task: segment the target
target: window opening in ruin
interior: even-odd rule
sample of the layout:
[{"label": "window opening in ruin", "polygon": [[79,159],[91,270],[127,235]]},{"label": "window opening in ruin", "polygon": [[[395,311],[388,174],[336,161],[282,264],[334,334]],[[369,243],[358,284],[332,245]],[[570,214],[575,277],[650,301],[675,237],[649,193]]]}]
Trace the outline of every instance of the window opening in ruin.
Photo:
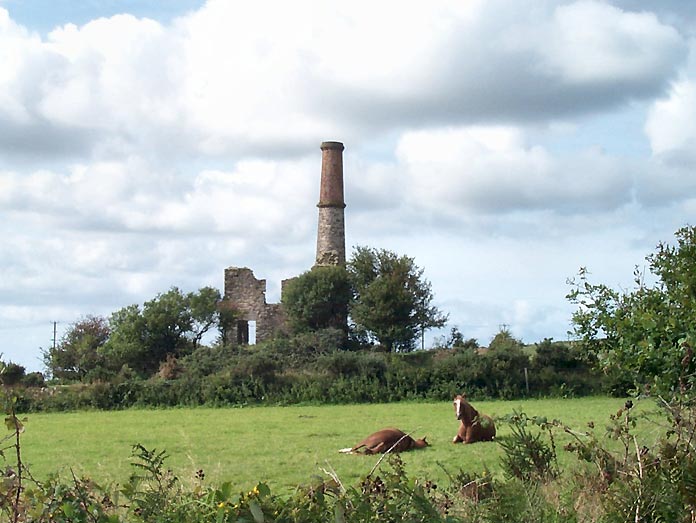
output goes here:
[{"label": "window opening in ruin", "polygon": [[247,343],[250,345],[255,345],[256,343],[256,321],[248,321],[248,333],[247,331],[248,338]]},{"label": "window opening in ruin", "polygon": [[239,320],[236,325],[237,337],[236,341],[238,345],[247,345],[249,342],[249,326],[247,320]]}]

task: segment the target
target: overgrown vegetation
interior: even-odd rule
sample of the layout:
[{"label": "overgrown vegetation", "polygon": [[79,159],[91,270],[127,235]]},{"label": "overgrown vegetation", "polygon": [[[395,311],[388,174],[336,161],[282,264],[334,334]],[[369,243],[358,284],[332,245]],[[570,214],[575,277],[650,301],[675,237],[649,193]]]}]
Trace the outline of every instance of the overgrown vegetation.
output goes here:
[{"label": "overgrown vegetation", "polygon": [[335,328],[275,340],[265,345],[240,350],[222,346],[200,348],[187,356],[170,358],[161,365],[158,374],[147,379],[121,374],[110,381],[56,385],[42,388],[17,388],[18,408],[23,411],[50,411],[88,408],[111,409],[154,406],[198,405],[215,406],[261,404],[290,404],[307,403],[336,404],[417,400],[450,401],[454,392],[465,390],[470,397],[496,399],[554,396],[572,397],[600,393],[607,389],[601,375],[593,372],[580,349],[566,343],[546,340],[536,345],[536,356],[531,356],[519,345],[498,347],[494,342],[490,349],[481,353],[470,346],[403,353],[336,350],[345,333]]},{"label": "overgrown vegetation", "polygon": [[[425,330],[444,325],[447,317],[432,305],[433,297],[430,284],[412,259],[389,251],[358,247],[346,267],[317,267],[287,282],[282,298],[287,324],[272,341],[256,346],[231,349],[226,335],[237,314],[215,288],[205,287],[196,292],[183,293],[175,287],[140,306],[135,304],[120,309],[107,318],[87,316],[72,324],[58,344],[44,351],[44,361],[48,374],[55,384],[93,384],[124,388],[128,382],[134,390],[149,386],[139,382],[150,379],[188,380],[184,386],[196,390],[205,389],[206,381],[223,382],[226,374],[233,379],[225,387],[235,389],[235,376],[242,375],[249,379],[227,402],[248,401],[248,390],[281,388],[287,402],[293,394],[287,390],[305,385],[292,379],[292,374],[307,374],[319,379],[322,369],[317,367],[319,358],[341,350],[405,353],[415,349],[415,341]],[[203,347],[202,340],[217,331],[218,337],[211,347]],[[197,398],[185,403],[207,403],[212,399],[200,392]],[[264,367],[263,372],[243,373],[246,367]],[[216,365],[202,364],[197,360],[211,361],[211,354],[217,359]],[[274,379],[282,372],[284,384]]]},{"label": "overgrown vegetation", "polygon": [[[289,331],[277,333],[273,340],[250,346],[230,346],[225,335],[237,314],[216,290],[208,287],[187,294],[174,287],[142,305],[125,306],[107,318],[87,316],[72,324],[58,344],[44,352],[44,362],[50,378],[46,387],[42,375],[25,375],[23,367],[9,365],[3,384],[17,387],[18,409],[25,411],[80,409],[84,408],[117,409],[138,406],[277,404],[314,403],[351,403],[424,399],[446,400],[461,389],[477,398],[500,398],[587,395],[605,391],[605,381],[592,371],[592,358],[572,344],[547,339],[529,348],[505,329],[496,335],[484,351],[476,339],[465,339],[455,325],[433,350],[415,350],[424,330],[443,326],[447,318],[433,303],[432,288],[413,259],[384,250],[358,247],[345,267],[317,267],[287,282],[282,298]],[[219,335],[211,345],[201,343],[216,331]]]},{"label": "overgrown vegetation", "polygon": [[617,291],[604,284],[594,284],[589,281],[589,272],[583,268],[574,284],[568,298],[579,307],[573,317],[575,332],[585,350],[595,355],[601,367],[617,384],[623,383],[639,391],[670,396],[677,391],[692,390],[696,368],[696,360],[693,353],[696,334],[696,227],[688,226],[676,231],[677,245],[660,243],[655,252],[647,257],[648,266],[655,283],[649,285],[645,273],[635,268],[635,289],[628,291]]}]

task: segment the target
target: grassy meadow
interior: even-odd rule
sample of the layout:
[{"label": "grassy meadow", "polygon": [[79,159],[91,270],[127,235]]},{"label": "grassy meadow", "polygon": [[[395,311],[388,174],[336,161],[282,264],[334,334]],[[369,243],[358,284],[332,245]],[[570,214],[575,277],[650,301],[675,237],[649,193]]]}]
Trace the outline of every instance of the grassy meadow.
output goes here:
[{"label": "grassy meadow", "polygon": [[[131,447],[138,442],[149,449],[165,450],[169,456],[167,464],[184,483],[193,483],[196,471],[203,469],[206,483],[229,481],[240,490],[252,487],[259,481],[267,482],[278,494],[309,482],[313,476],[328,477],[322,469],[333,470],[344,484],[351,485],[371,470],[380,456],[346,455],[338,453],[339,448],[349,447],[380,428],[395,426],[418,437],[426,436],[431,447],[402,454],[408,474],[442,481],[447,477],[442,466],[452,473],[460,471],[481,472],[485,467],[499,474],[501,449],[493,442],[455,446],[450,442],[459,427],[450,402],[435,403],[406,403],[335,406],[308,406],[106,411],[88,411],[69,413],[29,414],[22,440],[22,456],[36,478],[41,479],[52,473],[86,475],[100,482],[124,482],[131,471]],[[594,421],[600,435],[611,414],[624,405],[624,399],[593,397],[589,398],[471,402],[480,412],[500,417],[515,410],[559,420],[579,430],[586,430],[588,421]],[[642,429],[648,441],[654,440],[658,432],[654,425],[647,424]],[[558,445],[562,465],[575,463],[575,459],[562,452],[562,439]],[[497,435],[503,439],[509,432],[507,425],[500,421]],[[645,402],[639,409],[653,410],[653,403]]]}]

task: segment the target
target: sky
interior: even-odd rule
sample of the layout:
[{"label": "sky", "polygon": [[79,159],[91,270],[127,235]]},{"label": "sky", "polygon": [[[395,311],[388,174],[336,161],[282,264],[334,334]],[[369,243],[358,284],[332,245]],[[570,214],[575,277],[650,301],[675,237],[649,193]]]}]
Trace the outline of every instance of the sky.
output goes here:
[{"label": "sky", "polygon": [[280,281],[311,269],[315,255],[322,140],[343,141],[347,256],[357,245],[385,249],[412,257],[432,286],[435,305],[450,316],[446,329],[429,333],[429,344],[456,326],[466,338],[475,338],[485,347],[502,327],[526,343],[568,339],[574,307],[566,298],[570,279],[586,266],[591,281],[630,291],[635,267],[646,269],[646,256],[683,226],[696,224],[696,12],[690,2],[631,0],[432,0],[428,2],[269,0],[250,2],[222,0],[0,0],[0,354],[30,371],[43,370],[42,355],[67,329],[86,315],[107,316],[125,306],[144,303],[175,286],[187,293],[208,285],[222,290],[225,267],[248,267],[267,282],[267,302],[280,301]]}]

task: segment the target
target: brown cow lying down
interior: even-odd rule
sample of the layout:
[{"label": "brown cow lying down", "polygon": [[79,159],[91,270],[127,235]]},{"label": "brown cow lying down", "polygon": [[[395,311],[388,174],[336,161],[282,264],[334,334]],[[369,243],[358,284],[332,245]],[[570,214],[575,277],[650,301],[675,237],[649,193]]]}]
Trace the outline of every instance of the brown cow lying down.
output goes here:
[{"label": "brown cow lying down", "polygon": [[425,437],[421,439],[415,440],[401,430],[394,428],[386,428],[372,434],[364,439],[352,448],[341,449],[340,452],[349,453],[356,452],[364,448],[364,454],[370,454],[383,453],[391,450],[391,452],[401,452],[428,446]]},{"label": "brown cow lying down", "polygon": [[464,443],[472,443],[482,441],[490,441],[494,439],[496,432],[495,426],[493,420],[490,416],[479,414],[479,412],[468,403],[465,395],[457,395],[454,399],[454,408],[457,419],[462,421],[457,434],[453,439],[453,443],[463,442]]}]

